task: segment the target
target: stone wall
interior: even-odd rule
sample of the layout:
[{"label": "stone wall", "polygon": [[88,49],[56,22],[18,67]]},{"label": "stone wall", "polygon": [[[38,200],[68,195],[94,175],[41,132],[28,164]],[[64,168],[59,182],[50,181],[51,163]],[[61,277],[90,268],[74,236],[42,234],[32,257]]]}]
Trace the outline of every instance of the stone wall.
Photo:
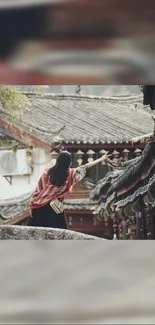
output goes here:
[{"label": "stone wall", "polygon": [[91,236],[76,232],[72,231],[59,229],[35,227],[19,226],[0,226],[0,240],[96,240],[103,240],[100,238]]}]

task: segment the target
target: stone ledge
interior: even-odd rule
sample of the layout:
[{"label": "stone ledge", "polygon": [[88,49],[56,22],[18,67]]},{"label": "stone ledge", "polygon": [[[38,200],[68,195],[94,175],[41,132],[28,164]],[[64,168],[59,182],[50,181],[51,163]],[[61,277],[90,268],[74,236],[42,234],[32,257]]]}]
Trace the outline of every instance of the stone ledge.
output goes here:
[{"label": "stone ledge", "polygon": [[68,230],[57,229],[49,228],[34,227],[22,226],[11,226],[5,225],[7,226],[0,226],[0,240],[104,240],[104,239],[92,236],[91,236],[81,233]]}]

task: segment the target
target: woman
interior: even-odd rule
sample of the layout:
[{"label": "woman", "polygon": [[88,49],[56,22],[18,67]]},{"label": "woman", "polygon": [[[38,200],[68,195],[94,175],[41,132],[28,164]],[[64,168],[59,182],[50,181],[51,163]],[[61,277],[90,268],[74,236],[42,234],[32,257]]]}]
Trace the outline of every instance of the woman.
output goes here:
[{"label": "woman", "polygon": [[94,166],[107,159],[108,156],[107,153],[99,159],[76,168],[70,168],[71,162],[71,154],[66,151],[62,151],[59,155],[57,159],[56,165],[49,169],[50,170],[45,170],[39,181],[30,203],[31,216],[28,222],[28,226],[45,227],[67,229],[67,225],[64,214],[62,201],[66,193],[71,192],[72,188],[76,183],[81,181],[86,175],[88,169]]}]

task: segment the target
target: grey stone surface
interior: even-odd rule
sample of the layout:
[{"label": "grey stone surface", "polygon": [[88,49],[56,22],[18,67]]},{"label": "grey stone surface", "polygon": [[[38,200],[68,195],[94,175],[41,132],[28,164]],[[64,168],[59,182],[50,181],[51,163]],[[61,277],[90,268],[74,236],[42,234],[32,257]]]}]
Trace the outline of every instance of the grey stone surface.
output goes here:
[{"label": "grey stone surface", "polygon": [[76,232],[67,230],[56,229],[50,228],[33,227],[21,226],[0,226],[0,240],[101,240],[103,239],[91,236]]},{"label": "grey stone surface", "polygon": [[150,241],[83,241],[69,240],[41,241],[7,241],[1,241],[0,250],[1,255],[0,272],[0,324],[60,324],[151,324],[155,324],[155,265],[154,242]]}]

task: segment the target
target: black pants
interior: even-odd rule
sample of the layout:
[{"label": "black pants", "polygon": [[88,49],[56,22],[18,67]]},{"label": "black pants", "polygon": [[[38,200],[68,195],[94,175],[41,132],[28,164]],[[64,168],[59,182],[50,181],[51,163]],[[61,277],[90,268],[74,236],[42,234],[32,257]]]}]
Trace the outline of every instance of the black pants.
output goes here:
[{"label": "black pants", "polygon": [[42,227],[46,227],[63,229],[67,229],[67,226],[64,213],[58,214],[56,214],[49,204],[48,204],[43,207],[36,209],[34,209],[32,213],[32,217],[30,217],[28,221],[27,226]]}]

